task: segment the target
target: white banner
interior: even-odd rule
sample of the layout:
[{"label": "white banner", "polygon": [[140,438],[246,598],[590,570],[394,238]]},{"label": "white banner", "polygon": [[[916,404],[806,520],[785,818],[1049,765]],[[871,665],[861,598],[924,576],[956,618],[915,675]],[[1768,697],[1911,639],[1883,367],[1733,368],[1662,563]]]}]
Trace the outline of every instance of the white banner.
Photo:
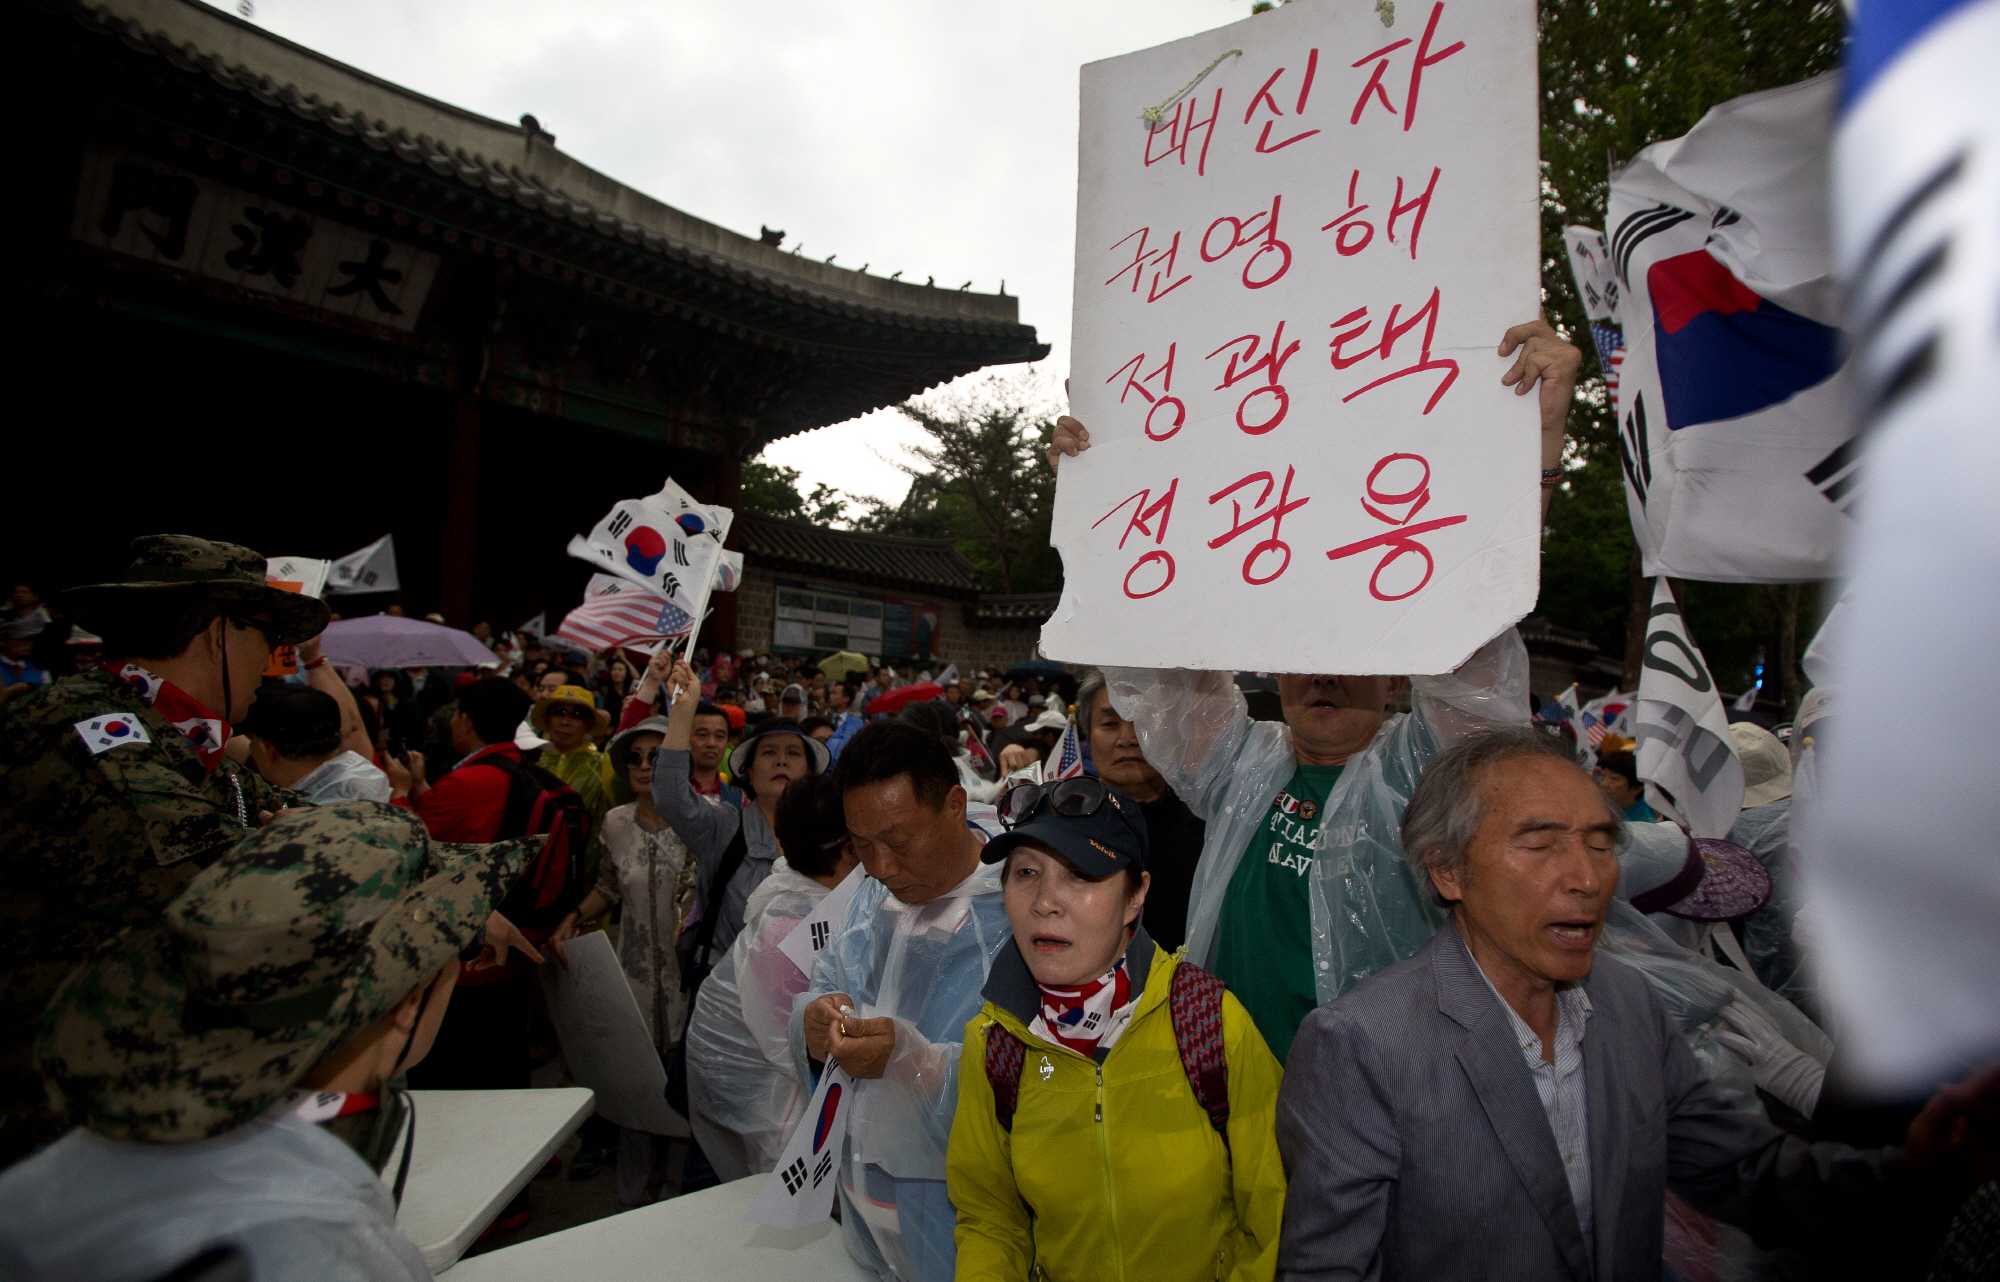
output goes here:
[{"label": "white banner", "polygon": [[788,1229],[805,1228],[825,1221],[831,1214],[854,1083],[837,1064],[829,1061],[808,1106],[746,1217],[746,1221]]},{"label": "white banner", "polygon": [[1647,574],[1727,582],[1789,582],[1832,575],[1854,491],[1854,446],[1832,268],[1827,156],[1840,79],[1831,73],[1799,84],[1738,98],[1710,110],[1687,136],[1650,145],[1612,179],[1608,207],[1609,252],[1618,283],[1625,350],[1615,402],[1628,503]]},{"label": "white banner", "polygon": [[866,876],[865,871],[857,865],[836,887],[820,900],[813,910],[779,944],[780,951],[809,978],[812,974],[814,962],[830,943],[833,933],[837,931],[857,890]]},{"label": "white banner", "polygon": [[1359,673],[1444,673],[1532,607],[1537,587],[1539,512],[1537,405],[1502,386],[1501,335],[1540,309],[1535,7],[1526,0],[1404,0],[1389,29],[1366,3],[1303,3],[1083,69],[1071,411],[1090,427],[1093,448],[1061,465],[1052,535],[1066,566],[1064,597],[1042,634],[1042,652],[1064,660],[1172,667]]},{"label": "white banner", "polygon": [[1656,580],[1635,714],[1636,763],[1652,805],[1700,838],[1726,838],[1741,810],[1745,780],[1718,691],[1664,578]]},{"label": "white banner", "polygon": [[398,591],[400,586],[397,572],[392,535],[385,534],[380,539],[353,553],[332,562],[325,589],[326,595],[371,593]]}]

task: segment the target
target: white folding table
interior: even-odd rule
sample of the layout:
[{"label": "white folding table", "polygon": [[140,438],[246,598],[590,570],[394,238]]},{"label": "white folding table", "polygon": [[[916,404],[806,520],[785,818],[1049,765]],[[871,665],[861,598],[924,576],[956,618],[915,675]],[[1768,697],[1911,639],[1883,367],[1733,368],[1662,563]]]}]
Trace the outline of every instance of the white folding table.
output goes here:
[{"label": "white folding table", "polygon": [[[435,1274],[450,1269],[488,1223],[511,1201],[593,1110],[593,1092],[580,1086],[559,1088],[473,1091],[411,1091],[415,1111],[414,1150],[397,1220]],[[384,1169],[385,1182],[392,1183],[401,1162],[400,1142]]]},{"label": "white folding table", "polygon": [[841,1243],[839,1228],[831,1219],[807,1229],[782,1230],[743,1221],[768,1175],[754,1175],[719,1187],[668,1200],[474,1257],[458,1265],[451,1282],[542,1282],[561,1277],[589,1278],[591,1282],[660,1282],[729,1279],[733,1282],[875,1282],[874,1276],[854,1263]]}]

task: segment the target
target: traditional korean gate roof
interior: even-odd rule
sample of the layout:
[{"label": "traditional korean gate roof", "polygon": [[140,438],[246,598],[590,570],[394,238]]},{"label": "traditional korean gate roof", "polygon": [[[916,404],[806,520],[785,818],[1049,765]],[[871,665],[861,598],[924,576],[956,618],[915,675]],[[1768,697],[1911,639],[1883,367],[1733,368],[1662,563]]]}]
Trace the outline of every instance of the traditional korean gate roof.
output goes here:
[{"label": "traditional korean gate roof", "polygon": [[968,597],[977,592],[981,583],[978,567],[949,540],[922,539],[832,529],[750,512],[739,513],[732,527],[732,538],[753,564],[890,588],[927,589]]},{"label": "traditional korean gate roof", "polygon": [[[590,396],[621,413],[696,424],[715,450],[748,458],[773,439],[860,415],[989,364],[1038,360],[1049,351],[1018,318],[1016,298],[910,284],[803,258],[704,221],[632,189],[564,154],[530,116],[512,126],[424,96],[275,36],[196,0],[34,0],[45,15],[75,19],[66,49],[37,51],[26,74],[65,78],[59,97],[95,113],[93,128],[114,142],[242,186],[266,186],[285,200],[427,248],[490,273],[496,265],[574,296],[573,356],[590,331],[623,330],[618,386],[583,387],[563,368],[497,371],[531,389],[522,403]],[[465,336],[484,324],[499,332],[505,307],[474,318],[461,298],[457,327],[428,315],[409,341],[429,348],[410,367],[443,361],[493,374]],[[672,402],[694,379],[709,387],[723,373],[711,403],[694,408]]]}]

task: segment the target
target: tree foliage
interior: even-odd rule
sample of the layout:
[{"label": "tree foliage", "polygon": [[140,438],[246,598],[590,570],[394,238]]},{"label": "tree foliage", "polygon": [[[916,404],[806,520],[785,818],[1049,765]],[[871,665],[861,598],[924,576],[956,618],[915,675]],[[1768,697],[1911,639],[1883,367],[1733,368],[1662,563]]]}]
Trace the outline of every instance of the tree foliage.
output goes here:
[{"label": "tree foliage", "polygon": [[832,525],[842,520],[846,512],[846,496],[840,491],[823,483],[815,483],[809,494],[800,491],[801,474],[798,469],[753,460],[745,463],[742,470],[739,503],[745,509],[820,525]]},{"label": "tree foliage", "polygon": [[911,489],[899,505],[863,498],[856,528],[903,536],[950,539],[980,568],[986,589],[1005,593],[1051,591],[1061,588],[1061,556],[1049,543],[1055,486],[1044,455],[1059,410],[1039,372],[1030,370],[989,376],[950,394],[903,404],[897,409],[923,429],[930,441],[909,450],[915,461],[896,464],[911,477]]},{"label": "tree foliage", "polygon": [[[1564,251],[1564,224],[1603,227],[1610,171],[1650,143],[1685,134],[1710,107],[1742,94],[1794,83],[1838,65],[1843,33],[1839,5],[1829,0],[1551,0],[1540,7],[1541,141],[1543,176],[1543,282],[1546,313],[1564,334],[1590,351],[1587,326]],[[1559,624],[1585,630],[1607,655],[1624,654],[1634,546],[1620,478],[1612,411],[1595,360],[1587,356],[1585,378],[1570,420],[1573,472],[1552,503],[1544,546],[1541,611]],[[1759,648],[1776,647],[1783,600],[1799,605],[1801,594],[1780,588],[1700,583],[1687,592],[1688,624],[1724,687],[1742,684]]]}]

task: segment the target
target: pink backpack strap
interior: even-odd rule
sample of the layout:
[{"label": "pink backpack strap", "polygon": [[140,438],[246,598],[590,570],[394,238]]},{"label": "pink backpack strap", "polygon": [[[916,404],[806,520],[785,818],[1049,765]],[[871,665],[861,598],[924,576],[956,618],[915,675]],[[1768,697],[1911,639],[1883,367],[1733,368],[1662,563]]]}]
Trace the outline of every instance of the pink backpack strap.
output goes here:
[{"label": "pink backpack strap", "polygon": [[1219,978],[1185,961],[1175,968],[1169,995],[1171,1020],[1184,1071],[1196,1098],[1227,1147],[1229,1118],[1228,1073],[1223,1027],[1223,995],[1226,987]]},{"label": "pink backpack strap", "polygon": [[985,1071],[993,1093],[996,1118],[1003,1129],[1010,1133],[1017,1106],[1020,1082],[1026,1049],[1025,1045],[1003,1026],[996,1022],[989,1025],[986,1036]]}]

